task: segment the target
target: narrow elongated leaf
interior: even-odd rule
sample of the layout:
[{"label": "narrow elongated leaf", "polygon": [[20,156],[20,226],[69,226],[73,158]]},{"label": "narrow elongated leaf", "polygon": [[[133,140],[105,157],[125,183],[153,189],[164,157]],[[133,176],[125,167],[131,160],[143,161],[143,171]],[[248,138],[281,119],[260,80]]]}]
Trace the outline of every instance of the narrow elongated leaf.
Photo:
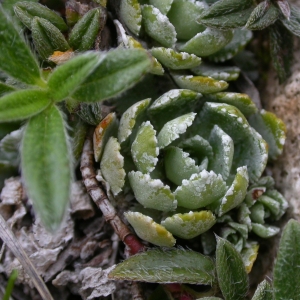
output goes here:
[{"label": "narrow elongated leaf", "polygon": [[68,28],[66,24],[62,18],[56,13],[45,6],[38,3],[33,2],[29,1],[22,1],[17,3],[14,7],[14,11],[17,16],[22,22],[22,23],[30,29],[31,29],[31,23],[34,17],[38,17],[43,18],[49,21],[50,22],[60,30],[65,32]]},{"label": "narrow elongated leaf", "polygon": [[300,287],[299,283],[300,277],[300,271],[299,267],[300,263],[300,223],[292,219],[288,223],[284,229],[280,242],[279,249],[274,269],[274,288],[275,300],[288,299],[299,299],[300,291]]},{"label": "narrow elongated leaf", "polygon": [[78,56],[68,61],[64,65],[58,66],[50,76],[48,80],[48,85],[50,90],[51,98],[55,101],[62,101],[73,93],[93,70],[94,70],[103,58],[103,56],[100,56],[95,53],[90,52],[83,55]]},{"label": "narrow elongated leaf", "polygon": [[122,92],[130,87],[139,80],[146,72],[150,71],[152,61],[145,50],[139,49],[122,49],[120,50],[115,50],[108,52],[106,56],[98,66],[84,81],[76,92],[73,97],[80,101],[89,102],[100,101],[116,95],[121,92]]},{"label": "narrow elongated leaf", "polygon": [[140,238],[153,244],[158,246],[165,247],[171,247],[175,245],[176,241],[175,239],[169,231],[159,224],[153,221],[154,220],[150,217],[138,212],[126,212],[124,215],[128,221],[134,229],[136,233]]},{"label": "narrow elongated leaf", "polygon": [[143,5],[142,7],[143,25],[144,23],[146,33],[163,46],[166,47],[174,47],[176,40],[176,34],[175,27],[172,25],[167,17],[161,13],[159,9],[151,5]]},{"label": "narrow elongated leaf", "polygon": [[0,5],[0,69],[16,79],[28,84],[41,84],[42,81],[38,64],[30,50],[16,28],[14,26],[12,22],[5,14],[5,13]]},{"label": "narrow elongated leaf", "polygon": [[216,267],[219,285],[225,300],[243,300],[248,290],[248,278],[242,258],[233,245],[223,238],[217,237],[216,262]]},{"label": "narrow elongated leaf", "polygon": [[140,281],[166,283],[170,283],[174,282],[179,283],[204,284],[211,284],[215,281],[214,264],[210,258],[194,251],[178,249],[171,249],[166,251],[160,250],[150,250],[131,257],[118,265],[110,272],[109,277],[116,279],[135,280]]},{"label": "narrow elongated leaf", "polygon": [[270,284],[265,280],[259,284],[251,300],[272,300],[273,298],[272,288]]},{"label": "narrow elongated leaf", "polygon": [[50,104],[50,100],[48,95],[46,91],[38,90],[21,90],[17,91],[7,94],[0,98],[0,122],[4,122],[22,120],[26,119],[37,114],[42,111]]},{"label": "narrow elongated leaf", "polygon": [[70,47],[67,42],[65,38],[58,28],[53,25],[52,23],[45,19],[37,17],[34,17],[31,24],[32,36],[34,44],[38,52],[42,58],[46,60],[56,51],[66,51],[70,49]]},{"label": "narrow elongated leaf", "polygon": [[69,36],[69,43],[71,47],[75,50],[81,51],[85,51],[90,49],[95,41],[97,35],[100,28],[100,15],[102,11],[101,8],[94,8],[86,13],[76,24],[73,28]]},{"label": "narrow elongated leaf", "polygon": [[64,216],[66,207],[69,200],[71,177],[72,177],[71,162],[72,161],[68,139],[62,114],[56,106],[52,106],[36,116],[31,118],[26,126],[23,138],[21,158],[22,164],[22,170],[28,194],[34,205],[35,210],[39,215],[44,225],[50,230],[56,230],[59,226]]}]

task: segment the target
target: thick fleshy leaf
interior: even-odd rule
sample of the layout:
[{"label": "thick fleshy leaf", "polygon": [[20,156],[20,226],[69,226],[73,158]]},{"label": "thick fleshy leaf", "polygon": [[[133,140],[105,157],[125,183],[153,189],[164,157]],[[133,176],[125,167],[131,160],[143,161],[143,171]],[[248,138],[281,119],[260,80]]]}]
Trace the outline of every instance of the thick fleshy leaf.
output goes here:
[{"label": "thick fleshy leaf", "polygon": [[267,195],[263,195],[256,201],[259,203],[263,204],[268,210],[273,218],[275,218],[279,215],[281,210],[280,205],[280,203],[270,197],[266,196]]},{"label": "thick fleshy leaf", "polygon": [[155,245],[163,247],[171,247],[175,245],[176,241],[172,234],[168,231],[162,226],[153,221],[154,220],[150,217],[138,212],[127,212],[123,213],[130,224],[134,229],[137,235],[142,239]]},{"label": "thick fleshy leaf", "polygon": [[299,267],[300,263],[300,223],[293,219],[288,222],[283,231],[279,246],[279,250],[277,255],[277,259],[275,263],[274,272],[274,294],[276,300],[285,299],[299,299],[300,289],[299,283],[300,277],[300,271]]},{"label": "thick fleshy leaf", "polygon": [[238,53],[242,51],[246,45],[251,39],[252,37],[252,33],[250,30],[240,29],[239,28],[234,30],[234,34],[233,37],[230,42],[218,51],[209,56],[209,59],[215,62],[223,62],[232,58]]},{"label": "thick fleshy leaf", "polygon": [[62,101],[73,93],[93,70],[94,70],[103,58],[95,53],[90,52],[83,55],[78,56],[68,61],[64,64],[55,68],[54,72],[50,76],[48,80],[48,85],[50,90],[51,98],[55,101]]},{"label": "thick fleshy leaf", "polygon": [[167,15],[170,21],[174,26],[176,30],[178,40],[188,40],[195,36],[196,34],[205,30],[205,27],[197,22],[199,15],[209,6],[203,1],[192,1],[178,0],[174,0],[172,4],[171,10],[169,11]]},{"label": "thick fleshy leaf", "polygon": [[203,94],[220,92],[228,87],[228,83],[222,80],[219,81],[209,77],[196,76],[188,75],[182,75],[172,74],[172,76],[174,80],[180,88],[185,89],[190,89],[199,93],[203,93]]},{"label": "thick fleshy leaf", "polygon": [[142,17],[140,4],[139,4],[138,0],[123,0],[125,1],[121,1],[120,8],[120,15],[126,26],[136,35],[138,35],[141,27]]},{"label": "thick fleshy leaf", "polygon": [[249,246],[244,248],[241,252],[241,254],[246,270],[247,273],[249,274],[251,271],[254,263],[257,257],[259,248],[259,244],[257,243],[251,243],[253,244],[249,244]]},{"label": "thick fleshy leaf", "polygon": [[105,147],[100,164],[101,172],[105,180],[109,183],[111,190],[115,196],[122,191],[122,188],[125,182],[125,178],[126,174],[124,168],[123,170],[124,164],[124,158],[120,152],[121,148],[116,138],[111,137],[106,144]]},{"label": "thick fleshy leaf", "polygon": [[280,228],[276,227],[277,226],[265,225],[256,223],[252,223],[252,231],[257,235],[263,238],[269,238],[274,236],[280,232]]},{"label": "thick fleshy leaf", "polygon": [[257,112],[257,108],[255,104],[247,94],[228,92],[222,92],[218,93],[215,93],[206,95],[205,98],[206,99],[211,102],[224,103],[234,106],[240,110],[244,116],[248,117],[248,116],[253,114]]},{"label": "thick fleshy leaf", "polygon": [[118,133],[118,141],[121,143],[125,142],[132,133],[134,129],[138,124],[141,117],[150,103],[151,99],[146,99],[138,102],[134,104],[125,111],[122,115],[120,122]]},{"label": "thick fleshy leaf", "polygon": [[23,137],[21,157],[22,163],[22,172],[30,199],[32,199],[34,207],[44,225],[51,230],[56,230],[59,226],[64,216],[66,207],[69,201],[70,187],[72,174],[71,165],[72,160],[70,150],[65,124],[61,113],[56,106],[51,106],[47,109],[30,119],[25,129]]},{"label": "thick fleshy leaf", "polygon": [[180,134],[181,134],[185,133],[188,127],[192,125],[193,122],[196,115],[196,113],[190,113],[181,116],[166,123],[163,127],[159,133],[157,137],[158,142],[158,146],[161,150],[170,144],[175,140],[179,138]]},{"label": "thick fleshy leaf", "polygon": [[101,8],[97,7],[88,11],[75,25],[70,33],[68,41],[70,45],[74,50],[83,51],[89,50],[93,45],[100,29],[100,20],[101,14],[105,15],[104,14]]},{"label": "thick fleshy leaf", "polygon": [[250,127],[244,116],[236,107],[226,104],[206,102],[204,105],[202,110],[194,122],[195,126],[193,129],[205,137],[208,137],[214,125],[218,125],[223,130],[234,140],[234,147],[233,170],[236,170],[238,167],[247,166],[249,174],[250,181],[255,182],[260,178],[266,166],[268,155],[266,142],[262,138],[254,129]]},{"label": "thick fleshy leaf", "polygon": [[139,49],[119,49],[110,51],[96,68],[84,81],[76,92],[73,97],[80,101],[88,102],[101,101],[118,94],[129,88],[135,83],[140,80],[143,75],[151,69],[151,59],[145,50]]},{"label": "thick fleshy leaf", "polygon": [[190,178],[192,174],[199,173],[200,171],[200,167],[196,165],[195,160],[189,157],[189,153],[185,152],[181,149],[177,147],[169,146],[164,152],[164,162],[165,170],[167,178],[178,186],[182,184],[182,180]]},{"label": "thick fleshy leaf", "polygon": [[19,90],[21,91],[16,91],[5,95],[0,98],[0,122],[4,122],[22,120],[26,119],[39,113],[45,109],[50,104],[50,100],[48,95],[46,91],[40,90]]},{"label": "thick fleshy leaf", "polygon": [[37,17],[34,17],[31,23],[32,36],[35,47],[38,52],[43,59],[46,60],[56,51],[66,51],[70,49],[70,47],[67,42],[64,36],[57,27],[55,27],[52,23],[45,19]]},{"label": "thick fleshy leaf", "polygon": [[272,189],[269,189],[265,192],[264,196],[265,195],[272,198],[274,200],[278,202],[279,204],[280,209],[279,213],[275,216],[275,220],[279,220],[283,215],[286,211],[289,206],[289,204],[285,198],[284,198],[282,194],[281,194],[276,190]]},{"label": "thick fleshy leaf", "polygon": [[184,89],[172,89],[165,93],[153,102],[148,109],[148,113],[153,124],[160,130],[165,123],[182,115],[194,110],[196,104],[202,96],[201,94],[190,90]]},{"label": "thick fleshy leaf", "polygon": [[214,171],[216,174],[220,174],[224,180],[228,180],[227,179],[230,173],[234,151],[234,145],[233,141],[230,136],[225,133],[221,128],[216,125],[212,129],[209,139],[210,144],[213,149],[213,158],[209,162],[209,169]]},{"label": "thick fleshy leaf", "polygon": [[217,80],[231,81],[237,79],[240,73],[240,69],[238,67],[232,66],[218,66],[211,64],[205,63],[203,63],[197,67],[192,69],[191,71],[196,75],[207,77],[211,77]]},{"label": "thick fleshy leaf", "polygon": [[115,136],[117,135],[118,123],[117,118],[115,113],[109,113],[99,124],[96,128],[94,132],[93,139],[93,145],[95,161],[98,162],[100,161],[104,150],[104,148],[108,140],[111,136]]},{"label": "thick fleshy leaf", "polygon": [[197,252],[188,250],[178,249],[162,250],[156,249],[154,250],[149,250],[131,257],[118,265],[110,272],[109,277],[116,279],[133,280],[160,283],[182,283],[199,284],[212,285],[215,280],[215,267],[212,259]]},{"label": "thick fleshy leaf", "polygon": [[166,15],[170,9],[172,4],[173,0],[149,0],[149,4],[154,6],[155,7],[159,9],[162,14]]},{"label": "thick fleshy leaf", "polygon": [[247,293],[248,289],[248,276],[241,256],[234,247],[233,245],[224,239],[217,237],[216,262],[216,267],[219,285],[225,300],[243,300]]},{"label": "thick fleshy leaf", "polygon": [[24,25],[30,29],[31,29],[31,23],[34,17],[38,17],[43,18],[49,21],[50,22],[60,30],[65,32],[68,28],[66,24],[62,18],[56,13],[45,6],[38,3],[33,2],[29,1],[20,1],[22,2],[17,2],[17,3],[14,7],[14,11],[17,17],[21,20]]},{"label": "thick fleshy leaf", "polygon": [[188,53],[193,53],[198,56],[203,57],[208,56],[218,51],[230,42],[233,37],[232,31],[225,31],[212,28],[207,28],[202,32],[198,32],[195,36],[185,43],[177,46],[180,51],[184,51]]},{"label": "thick fleshy leaf", "polygon": [[158,159],[159,150],[157,144],[156,132],[153,127],[149,121],[147,121],[141,125],[138,131],[135,139],[132,144],[131,148],[131,152],[133,160],[138,170],[144,173],[149,173],[153,171],[157,163]]},{"label": "thick fleshy leaf", "polygon": [[265,280],[258,285],[256,290],[251,300],[273,300],[273,294],[271,285]]},{"label": "thick fleshy leaf", "polygon": [[[261,203],[255,203],[254,205],[250,207],[250,217],[252,222],[255,223],[264,224],[265,222],[265,212],[264,205]],[[252,225],[251,226],[252,228]]]},{"label": "thick fleshy leaf", "polygon": [[221,176],[222,175],[216,175],[213,171],[207,172],[205,169],[198,174],[193,174],[189,180],[183,180],[182,185],[177,188],[174,193],[175,197],[178,202],[178,206],[180,206],[191,209],[195,209],[206,206],[214,202],[223,197],[226,192],[226,185]]},{"label": "thick fleshy leaf", "polygon": [[[0,5],[0,49],[1,47],[0,56],[0,69],[7,73],[7,74],[20,81],[29,84],[43,84],[44,86],[41,76],[38,63],[37,62],[29,47],[21,37],[18,30],[14,27],[13,23],[5,14],[5,13]],[[10,41],[14,41],[13,43]]]},{"label": "thick fleshy leaf", "polygon": [[136,200],[140,203],[145,207],[159,210],[168,212],[169,211],[175,210],[177,206],[177,202],[174,195],[171,191],[169,186],[163,184],[162,180],[156,179],[152,179],[149,174],[144,174],[139,171],[136,172],[132,171],[128,174],[129,181],[135,196]]},{"label": "thick fleshy leaf", "polygon": [[174,27],[166,16],[161,13],[159,9],[151,5],[143,5],[142,8],[143,23],[145,28],[146,33],[155,40],[165,47],[174,47],[176,40],[176,32]]},{"label": "thick fleshy leaf", "polygon": [[17,90],[12,86],[8,85],[2,82],[0,82],[0,97],[7,93]]},{"label": "thick fleshy leaf", "polygon": [[251,30],[261,30],[269,26],[275,22],[279,17],[280,13],[278,9],[272,2],[264,1],[260,3],[256,6],[256,7],[252,12],[245,26],[247,28]]},{"label": "thick fleshy leaf", "polygon": [[298,36],[300,36],[300,12],[299,8],[294,5],[290,4],[291,11],[290,13],[290,17],[281,19],[281,21],[287,29],[295,35]]},{"label": "thick fleshy leaf", "polygon": [[200,58],[193,54],[189,54],[185,52],[177,52],[174,50],[170,48],[156,47],[158,48],[152,48],[151,50],[151,54],[156,58],[165,66],[171,69],[175,70],[184,69],[188,69],[193,68],[197,66],[201,63],[201,58]]},{"label": "thick fleshy leaf", "polygon": [[220,206],[218,210],[218,215],[221,216],[225,214],[227,212],[234,208],[241,203],[244,199],[246,195],[249,181],[248,176],[247,167],[245,166],[243,167],[239,167],[236,174],[233,182],[223,198],[222,198]]},{"label": "thick fleshy leaf", "polygon": [[216,2],[200,15],[199,22],[205,25],[210,27],[214,27],[220,29],[228,29],[242,27],[245,25],[253,9],[254,9],[253,2],[248,0],[242,0],[238,1],[234,0],[221,0]]},{"label": "thick fleshy leaf", "polygon": [[169,231],[174,235],[184,239],[190,239],[195,237],[205,232],[211,228],[216,222],[216,218],[211,211],[207,211],[193,212],[182,214],[176,214],[172,216],[165,219],[161,224]]},{"label": "thick fleshy leaf", "polygon": [[286,129],[285,125],[282,120],[276,117],[273,113],[265,111],[266,110],[261,110],[261,112],[251,116],[249,120],[250,125],[258,131],[266,141],[268,144],[269,158],[273,160],[277,158],[282,154],[283,148],[285,142],[286,134]]}]

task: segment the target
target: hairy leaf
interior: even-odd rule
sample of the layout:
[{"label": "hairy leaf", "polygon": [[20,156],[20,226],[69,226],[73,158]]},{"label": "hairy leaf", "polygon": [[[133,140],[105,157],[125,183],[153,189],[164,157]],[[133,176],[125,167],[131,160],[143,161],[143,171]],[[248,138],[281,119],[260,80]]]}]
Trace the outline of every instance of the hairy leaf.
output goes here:
[{"label": "hairy leaf", "polygon": [[88,52],[88,53],[78,56],[68,61],[62,65],[55,68],[54,72],[50,76],[48,80],[48,84],[52,100],[57,101],[61,101],[73,94],[80,85],[86,78],[97,66],[104,57],[92,52]]},{"label": "hairy leaf", "polygon": [[38,64],[29,47],[20,35],[18,31],[14,26],[12,21],[6,16],[1,6],[0,7],[0,49],[1,47],[0,56],[0,69],[16,79],[28,84],[43,84]]},{"label": "hairy leaf", "polygon": [[22,23],[30,29],[31,29],[31,23],[34,17],[38,17],[43,18],[49,21],[50,22],[60,30],[65,32],[68,28],[66,24],[62,18],[56,13],[45,6],[38,3],[33,2],[29,1],[19,1],[14,7],[14,11],[17,16],[22,22]]},{"label": "hairy leaf", "polygon": [[300,223],[292,219],[288,222],[283,231],[279,246],[279,250],[277,256],[274,269],[274,290],[275,300],[286,299],[299,299],[300,289],[299,281],[300,279],[300,271],[299,267],[300,263]]},{"label": "hairy leaf", "polygon": [[23,90],[12,92],[1,97],[0,100],[0,123],[3,122],[22,120],[26,119],[37,114],[42,111],[50,104],[50,100],[48,95],[46,91],[40,90],[35,90]]},{"label": "hairy leaf", "polygon": [[116,279],[134,280],[150,282],[171,283],[173,282],[178,283],[205,284],[211,284],[215,281],[214,264],[210,258],[194,251],[178,249],[172,249],[164,251],[156,249],[141,253],[131,257],[118,265],[110,272],[109,277]]},{"label": "hairy leaf", "polygon": [[53,231],[58,228],[64,216],[66,207],[69,201],[70,191],[70,186],[72,174],[71,167],[71,156],[69,143],[62,114],[56,106],[51,106],[47,109],[30,119],[25,129],[23,137],[21,154],[22,170],[28,194],[33,203],[35,209],[40,217],[42,222],[48,229]]},{"label": "hairy leaf", "polygon": [[272,289],[271,285],[265,280],[258,285],[254,295],[253,296],[251,300],[273,300],[273,296]]},{"label": "hairy leaf", "polygon": [[300,36],[300,9],[294,5],[291,5],[291,10],[290,17],[281,19],[281,21],[286,28],[295,35]]},{"label": "hairy leaf", "polygon": [[243,300],[248,290],[248,276],[245,269],[242,258],[233,245],[223,238],[217,237],[216,262],[216,267],[219,285],[225,300]]},{"label": "hairy leaf", "polygon": [[140,80],[143,75],[150,70],[152,61],[146,51],[141,49],[121,49],[119,50],[114,50],[110,51],[92,73],[88,76],[75,93],[73,97],[79,101],[90,102],[101,101],[118,94],[129,88],[135,83]]},{"label": "hairy leaf", "polygon": [[5,94],[10,92],[15,91],[15,88],[12,86],[5,84],[2,82],[0,82],[0,97]]}]

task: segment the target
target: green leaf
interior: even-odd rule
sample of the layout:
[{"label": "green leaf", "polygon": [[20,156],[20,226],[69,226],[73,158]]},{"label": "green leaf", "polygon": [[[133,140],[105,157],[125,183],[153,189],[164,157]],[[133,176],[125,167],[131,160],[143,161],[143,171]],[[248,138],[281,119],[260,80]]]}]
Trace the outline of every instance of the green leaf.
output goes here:
[{"label": "green leaf", "polygon": [[151,5],[143,5],[142,8],[143,23],[145,28],[146,33],[155,40],[165,47],[174,47],[176,40],[176,33],[175,28],[170,22],[168,18],[159,11],[159,9]]},{"label": "green leaf", "polygon": [[282,120],[276,117],[273,113],[265,111],[266,110],[261,110],[261,112],[254,115],[250,116],[249,121],[252,127],[256,129],[262,136],[268,144],[269,152],[269,159],[275,160],[278,156],[282,154],[283,148],[285,142],[286,134],[286,129],[285,125]]},{"label": "green leaf", "polygon": [[116,138],[111,137],[106,144],[105,147],[100,164],[100,168],[104,178],[109,184],[110,188],[115,196],[121,192],[125,182],[125,178],[126,174],[124,168],[124,158],[120,152],[121,148]]},{"label": "green leaf", "polygon": [[147,121],[140,126],[135,139],[132,144],[131,148],[131,152],[133,160],[138,170],[144,173],[149,173],[153,171],[158,161],[159,148],[157,147],[157,143],[156,132],[153,127],[149,121]]},{"label": "green leaf", "polygon": [[206,206],[214,202],[223,197],[226,191],[226,185],[221,176],[222,175],[216,175],[213,171],[207,172],[205,169],[198,174],[193,174],[189,180],[183,180],[182,185],[177,188],[174,193],[175,197],[178,202],[178,206],[184,207],[190,209],[195,209]]},{"label": "green leaf", "polygon": [[216,174],[220,174],[224,180],[228,180],[227,179],[230,173],[234,151],[234,145],[233,141],[230,136],[225,133],[221,128],[215,125],[212,130],[210,134],[209,141],[213,149],[213,156],[209,163],[209,170],[213,170]]},{"label": "green leaf", "polygon": [[246,23],[253,9],[253,2],[248,0],[220,0],[212,5],[205,11],[200,16],[199,22],[207,26],[212,27],[219,29],[230,29],[234,28],[243,27]]},{"label": "green leaf", "polygon": [[256,260],[258,253],[259,248],[259,244],[255,242],[251,243],[250,243],[241,251],[241,255],[246,269],[246,272],[249,274],[251,272],[253,265]]},{"label": "green leaf", "polygon": [[161,224],[169,231],[174,235],[184,239],[191,239],[205,232],[211,228],[216,222],[216,218],[211,211],[206,211],[194,212],[190,211],[189,213],[181,214],[176,214],[172,216],[165,219]]},{"label": "green leaf", "polygon": [[280,228],[276,227],[277,226],[265,225],[256,223],[252,223],[252,231],[257,235],[260,237],[265,238],[269,238],[274,236],[280,232]]},{"label": "green leaf", "polygon": [[266,0],[260,3],[259,4],[252,12],[245,26],[247,28],[251,30],[261,30],[271,25],[272,24],[279,18],[280,14],[278,8],[270,2]]},{"label": "green leaf", "polygon": [[295,35],[298,36],[300,36],[300,9],[296,6],[292,4],[290,4],[291,9],[291,13],[289,18],[282,18],[281,21],[286,28]]},{"label": "green leaf", "polygon": [[74,50],[83,51],[89,50],[93,45],[97,36],[98,32],[100,28],[100,17],[102,12],[101,8],[94,8],[87,12],[75,25],[70,33],[68,41],[70,45]]},{"label": "green leaf", "polygon": [[26,119],[37,114],[45,109],[50,104],[50,100],[48,95],[46,91],[40,90],[19,90],[21,91],[16,91],[3,96],[0,99],[0,123],[3,122],[22,120]]},{"label": "green leaf", "polygon": [[147,208],[151,208],[167,212],[175,210],[177,206],[177,202],[174,195],[171,191],[169,185],[164,185],[162,181],[158,179],[152,179],[149,174],[144,174],[139,171],[132,171],[128,173],[129,181],[137,201]]},{"label": "green leaf", "polygon": [[127,212],[123,213],[130,224],[134,229],[136,233],[140,238],[153,244],[162,247],[171,247],[175,245],[176,241],[172,234],[168,231],[162,226],[153,221],[151,217],[143,215],[142,213],[136,212]]},{"label": "green leaf", "polygon": [[116,95],[131,87],[135,83],[140,80],[143,75],[150,70],[152,61],[146,51],[141,49],[121,49],[110,51],[96,68],[85,80],[80,86],[73,96],[76,99],[80,101],[87,102],[101,101]]},{"label": "green leaf", "polygon": [[272,289],[271,285],[265,280],[258,285],[254,295],[253,296],[251,300],[273,300],[273,296]]},{"label": "green leaf", "polygon": [[10,275],[6,286],[4,296],[3,294],[2,300],[10,300],[12,295],[14,286],[16,281],[18,277],[18,271],[13,269]]},{"label": "green leaf", "polygon": [[54,101],[61,101],[70,96],[77,90],[80,85],[87,77],[97,66],[103,59],[103,56],[100,56],[93,52],[89,52],[82,55],[77,56],[63,64],[55,68],[54,72],[50,76],[48,80],[48,84],[51,96]]},{"label": "green leaf", "polygon": [[[0,7],[0,49],[1,47],[0,56],[0,69],[7,73],[7,74],[20,81],[29,84],[36,85],[43,84],[38,64],[29,47],[20,35],[18,30],[14,27],[13,23],[5,14],[1,6]],[[13,43],[10,41],[14,41]]]},{"label": "green leaf", "polygon": [[221,201],[221,203],[218,212],[219,216],[223,215],[227,212],[239,205],[244,199],[247,193],[248,184],[249,182],[247,168],[245,165],[244,167],[240,167],[237,169],[237,173],[232,184]]},{"label": "green leaf", "polygon": [[279,22],[276,23],[269,27],[270,45],[270,51],[273,65],[276,71],[279,78],[279,82],[282,83],[289,77],[291,73],[291,69],[293,58],[293,36],[291,32]]},{"label": "green leaf", "polygon": [[62,114],[56,106],[51,106],[39,114],[31,118],[25,128],[22,144],[21,160],[22,162],[22,172],[29,197],[32,199],[34,207],[42,222],[46,228],[53,231],[58,228],[64,216],[67,205],[69,201],[71,179],[72,175],[71,166],[71,156],[67,133],[65,128],[66,126]]},{"label": "green leaf", "polygon": [[14,87],[3,83],[4,82],[0,82],[0,97],[7,93],[17,90]]},{"label": "green leaf", "polygon": [[174,0],[171,9],[167,15],[170,21],[174,25],[177,35],[178,40],[188,40],[192,38],[197,34],[205,30],[205,27],[197,22],[199,15],[209,6],[203,1],[197,1]]},{"label": "green leaf", "polygon": [[37,17],[34,17],[31,23],[32,36],[35,47],[42,58],[46,60],[56,51],[66,51],[70,49],[70,47],[67,42],[65,38],[58,28],[53,25],[52,23],[45,19]]},{"label": "green leaf", "polygon": [[45,6],[38,3],[36,3],[28,1],[19,1],[14,7],[14,11],[17,17],[21,20],[24,25],[31,29],[31,23],[34,17],[38,17],[43,18],[49,21],[50,22],[60,30],[65,32],[68,28],[66,24],[62,18],[56,13]]},{"label": "green leaf", "polygon": [[170,9],[173,2],[173,0],[149,0],[149,4],[152,5],[157,8],[161,11],[161,13],[166,15]]},{"label": "green leaf", "polygon": [[193,68],[197,66],[201,63],[201,58],[200,58],[193,54],[189,54],[184,52],[177,52],[170,48],[156,47],[158,48],[152,48],[151,50],[151,54],[155,57],[165,66],[171,69],[175,70],[184,69],[188,69]]},{"label": "green leaf", "polygon": [[186,89],[190,89],[199,93],[203,93],[203,94],[219,92],[227,88],[228,87],[228,83],[222,80],[220,81],[212,79],[214,78],[198,76],[186,75],[182,75],[172,74],[172,77],[176,83],[180,88]]},{"label": "green leaf", "polygon": [[188,127],[192,125],[193,122],[196,115],[196,113],[188,113],[170,121],[165,124],[159,133],[157,137],[158,142],[158,146],[161,150],[170,144],[175,140],[179,138],[180,134],[181,134],[185,133]]},{"label": "green leaf", "polygon": [[138,0],[123,0],[125,1],[121,1],[120,8],[120,14],[121,18],[129,29],[130,31],[136,35],[138,35],[141,27],[142,17],[140,4],[139,4]]},{"label": "green leaf", "polygon": [[291,219],[287,224],[284,229],[282,235],[279,246],[279,250],[277,256],[274,269],[274,290],[275,300],[288,299],[299,299],[300,291],[300,287],[299,283],[300,277],[300,271],[299,267],[300,263],[300,224],[295,220]]},{"label": "green leaf", "polygon": [[216,262],[216,266],[217,274],[219,285],[225,300],[243,300],[247,293],[248,289],[248,278],[242,258],[233,245],[223,238],[217,237]]},{"label": "green leaf", "polygon": [[119,264],[110,272],[109,277],[116,279],[144,281],[158,283],[184,283],[212,285],[215,280],[214,267],[213,261],[208,257],[194,251],[178,249],[162,250],[156,249],[154,250],[149,250],[131,257],[120,264]]},{"label": "green leaf", "polygon": [[181,43],[177,45],[177,46],[180,51],[184,51],[188,53],[193,53],[196,55],[201,57],[208,56],[220,50],[232,40],[233,36],[232,31],[227,31],[211,28],[206,28],[203,32],[199,32],[192,38],[185,43]]}]

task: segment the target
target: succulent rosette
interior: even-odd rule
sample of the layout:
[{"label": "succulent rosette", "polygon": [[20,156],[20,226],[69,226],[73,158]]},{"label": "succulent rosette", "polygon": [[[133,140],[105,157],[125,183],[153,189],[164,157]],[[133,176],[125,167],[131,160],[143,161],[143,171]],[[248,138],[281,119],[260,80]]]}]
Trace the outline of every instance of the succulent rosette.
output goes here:
[{"label": "succulent rosette", "polygon": [[[172,89],[153,101],[146,99],[135,103],[124,112],[119,123],[114,112],[110,114],[96,127],[94,138],[95,159],[100,162],[101,175],[114,195],[132,193],[137,202],[130,211],[125,212],[125,216],[140,238],[158,246],[173,247],[176,242],[175,237],[183,239],[191,239],[201,235],[204,252],[209,253],[214,246],[210,242],[210,233],[218,231],[219,223],[223,223],[220,235],[232,241],[240,252],[245,252],[245,258],[253,257],[259,247],[248,238],[250,232],[265,238],[275,235],[280,230],[268,223],[277,220],[283,215],[287,207],[287,203],[278,191],[274,190],[274,182],[268,177],[262,177],[268,160],[268,152],[279,154],[282,150],[285,133],[281,120],[270,114],[267,122],[262,116],[268,112],[258,113],[255,104],[244,94],[226,92],[203,95],[190,89]],[[260,133],[251,126],[246,116],[252,120],[257,114],[261,121],[259,128]]]}]

